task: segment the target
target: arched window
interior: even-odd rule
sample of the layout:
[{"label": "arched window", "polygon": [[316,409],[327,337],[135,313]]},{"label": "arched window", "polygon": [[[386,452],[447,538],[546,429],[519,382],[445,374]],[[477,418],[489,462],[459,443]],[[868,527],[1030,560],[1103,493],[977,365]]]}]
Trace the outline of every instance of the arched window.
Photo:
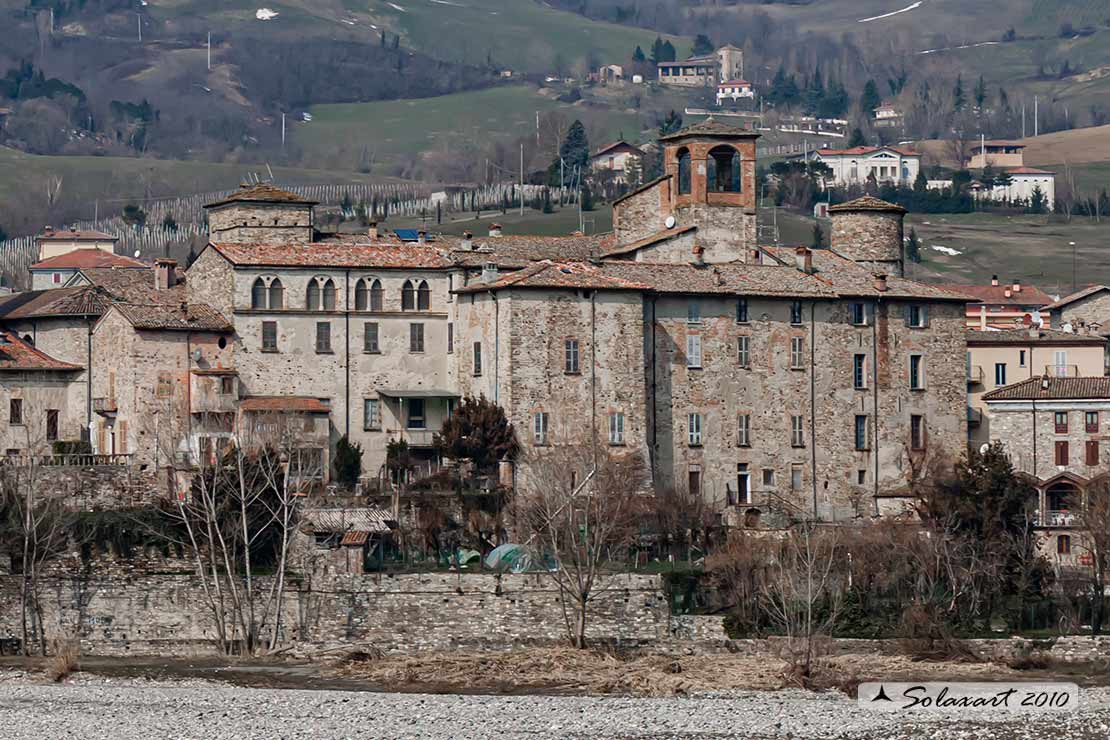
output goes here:
[{"label": "arched window", "polygon": [[406,280],[402,289],[402,311],[415,310],[416,300],[415,290],[411,281]]},{"label": "arched window", "polygon": [[430,301],[431,295],[429,286],[426,281],[421,281],[417,291],[417,306],[418,310],[430,310]]},{"label": "arched window", "polygon": [[329,279],[324,283],[323,290],[323,310],[328,311],[334,311],[336,308],[337,299],[336,288],[333,280]]},{"label": "arched window", "polygon": [[678,194],[689,194],[691,191],[691,157],[690,152],[684,148],[679,150],[677,157],[678,167]]},{"label": "arched window", "polygon": [[355,311],[366,311],[368,306],[368,292],[365,280],[359,279],[356,284],[355,291]]},{"label": "arched window", "polygon": [[320,310],[321,296],[321,292],[320,285],[317,279],[313,278],[308,285],[306,295],[306,309],[312,311]]},{"label": "arched window", "polygon": [[719,146],[710,150],[707,163],[707,185],[710,192],[741,192],[740,162],[740,154],[733,148],[729,146]]},{"label": "arched window", "polygon": [[334,282],[330,278],[320,277],[311,278],[306,293],[306,309],[312,311],[333,311],[336,307],[336,290]]},{"label": "arched window", "polygon": [[380,281],[375,279],[370,288],[369,294],[371,311],[382,311],[384,303],[383,289]]},{"label": "arched window", "polygon": [[267,294],[267,288],[265,283],[262,278],[257,278],[252,285],[251,298],[251,309],[262,309],[266,308]]},{"label": "arched window", "polygon": [[279,278],[274,278],[270,283],[268,288],[269,298],[269,308],[272,310],[281,310],[284,306],[283,286]]}]

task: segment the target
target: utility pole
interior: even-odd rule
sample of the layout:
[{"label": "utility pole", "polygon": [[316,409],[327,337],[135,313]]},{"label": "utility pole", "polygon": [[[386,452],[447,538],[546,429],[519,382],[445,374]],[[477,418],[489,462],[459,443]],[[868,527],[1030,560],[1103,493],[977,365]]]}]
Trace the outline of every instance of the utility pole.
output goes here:
[{"label": "utility pole", "polygon": [[524,213],[524,204],[523,200],[524,196],[524,167],[523,144],[521,142],[520,149],[520,216],[523,217]]},{"label": "utility pole", "polygon": [[1022,139],[1026,138],[1026,105],[1023,100],[1022,107]]},{"label": "utility pole", "polygon": [[1036,95],[1034,98],[1034,137],[1037,137],[1039,134],[1039,100]]},{"label": "utility pole", "polygon": [[286,141],[286,115],[283,111],[282,115],[281,134],[282,147],[284,151]]},{"label": "utility pole", "polygon": [[139,43],[142,43],[142,31],[141,14],[137,14],[138,39]]},{"label": "utility pole", "polygon": [[211,62],[211,32],[208,32],[207,37],[207,68],[210,72],[212,67]]}]

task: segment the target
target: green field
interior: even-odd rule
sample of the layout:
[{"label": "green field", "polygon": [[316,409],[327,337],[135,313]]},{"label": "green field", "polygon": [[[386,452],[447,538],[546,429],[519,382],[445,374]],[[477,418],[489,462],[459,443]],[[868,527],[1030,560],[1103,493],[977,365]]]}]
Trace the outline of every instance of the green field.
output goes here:
[{"label": "green field", "polygon": [[423,99],[312,106],[312,122],[296,124],[292,139],[311,160],[320,166],[353,169],[366,148],[379,171],[415,165],[422,154],[440,152],[497,139],[508,143],[527,133],[534,132],[536,112],[560,110],[570,119],[596,120],[604,135],[596,138],[613,139],[623,132],[626,137],[635,138],[642,127],[638,113],[607,108],[587,108],[563,104],[552,98],[539,95],[534,88],[526,86],[507,86],[480,91]]}]

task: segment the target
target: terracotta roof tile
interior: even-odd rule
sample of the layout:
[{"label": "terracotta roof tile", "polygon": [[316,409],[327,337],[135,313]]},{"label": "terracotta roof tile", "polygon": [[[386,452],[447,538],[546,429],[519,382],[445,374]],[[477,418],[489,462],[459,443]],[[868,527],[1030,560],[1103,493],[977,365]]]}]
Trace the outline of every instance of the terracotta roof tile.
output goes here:
[{"label": "terracotta roof tile", "polygon": [[1028,330],[968,330],[966,334],[968,345],[1027,345],[1031,343],[1053,344],[1090,345],[1105,345],[1107,340],[1099,335],[1086,335],[1042,328],[1032,333]]},{"label": "terracotta roof tile", "polygon": [[272,203],[294,203],[302,205],[317,205],[316,201],[309,200],[297,194],[280,188],[270,183],[261,183],[253,185],[241,185],[239,190],[235,191],[223,199],[203,206],[208,209],[236,202]]},{"label": "terracotta roof tile", "polygon": [[[874,273],[869,269],[829,249],[812,250],[815,272],[813,277],[825,283],[837,295],[847,297],[863,297],[895,299],[913,299],[967,302],[968,296],[940,286],[931,285],[904,278],[888,275],[886,291],[876,290]],[[777,259],[789,269],[794,269],[796,247],[763,247],[763,251]]]},{"label": "terracotta roof tile", "polygon": [[100,241],[107,240],[118,241],[117,237],[104,232],[93,230],[65,229],[53,230],[37,235],[37,240],[52,241]]},{"label": "terracotta roof tile", "polygon": [[100,316],[111,302],[111,297],[98,287],[85,285],[66,288],[19,292],[0,298],[0,319],[13,320],[67,316]]},{"label": "terracotta roof tile", "polygon": [[1064,378],[1043,376],[1030,379],[988,392],[982,397],[984,401],[1029,400],[1065,400],[1110,399],[1110,377],[1068,377]]},{"label": "terracotta roof tile", "polygon": [[602,253],[603,258],[627,254],[696,230],[697,225],[689,225],[670,229],[653,234],[633,242],[612,247]]},{"label": "terracotta roof tile", "polygon": [[867,195],[844,203],[831,206],[828,210],[833,213],[844,212],[867,211],[876,211],[906,213],[906,209],[901,206]]},{"label": "terracotta roof tile", "polygon": [[30,270],[70,269],[120,267],[121,268],[149,268],[149,265],[132,258],[98,249],[78,249],[67,253],[49,258],[31,265]]},{"label": "terracotta roof tile", "polygon": [[75,371],[84,369],[80,366],[63,362],[53,358],[24,341],[12,332],[0,331],[0,371]]},{"label": "terracotta roof tile", "polygon": [[240,403],[240,410],[254,412],[267,412],[272,411],[310,413],[330,413],[330,404],[316,397],[298,396],[253,396],[242,399]]},{"label": "terracotta roof tile", "polygon": [[1008,174],[1045,175],[1055,175],[1055,173],[1046,170],[1025,166],[1009,168],[1003,170]]},{"label": "terracotta roof tile", "polygon": [[1098,284],[1099,285],[1092,285],[1071,294],[1061,297],[1060,299],[1042,307],[1043,310],[1055,310],[1103,291],[1110,291],[1110,286]]},{"label": "terracotta roof tile", "polygon": [[[964,294],[973,299],[968,303],[977,303],[1020,306],[1032,306],[1045,307],[1054,302],[1053,297],[1034,286],[1028,285],[1022,285],[1019,293],[1013,293],[1011,284],[989,285],[935,284],[939,288]],[[1007,291],[1011,291],[1011,296],[1006,296]]]},{"label": "terracotta roof tile", "polygon": [[596,151],[592,156],[600,156],[611,150],[622,147],[627,147],[642,155],[643,151],[635,145],[623,140],[620,140],[603,146]]},{"label": "terracotta roof tile", "polygon": [[883,150],[893,151],[903,156],[915,157],[921,155],[920,153],[912,150],[888,146],[858,146],[845,149],[820,149],[815,151],[814,154],[825,156],[861,156],[875,153]]},{"label": "terracotta roof tile", "polygon": [[206,304],[200,303],[182,303],[177,305],[157,304],[138,304],[121,302],[113,304],[136,329],[148,330],[230,332],[234,330],[232,324],[217,311]]},{"label": "terracotta roof tile", "polygon": [[728,125],[717,121],[711,116],[704,120],[690,125],[670,134],[658,137],[660,141],[669,141],[688,137],[703,136],[713,137],[718,136],[756,138],[761,135],[757,132]]}]

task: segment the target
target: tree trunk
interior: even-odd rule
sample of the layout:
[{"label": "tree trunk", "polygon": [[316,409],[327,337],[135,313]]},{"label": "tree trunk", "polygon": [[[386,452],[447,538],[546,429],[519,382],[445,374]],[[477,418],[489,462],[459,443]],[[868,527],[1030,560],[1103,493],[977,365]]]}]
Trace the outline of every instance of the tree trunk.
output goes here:
[{"label": "tree trunk", "polygon": [[586,637],[585,637],[587,621],[587,598],[580,599],[576,616],[575,635],[575,647],[583,650],[586,646]]}]

